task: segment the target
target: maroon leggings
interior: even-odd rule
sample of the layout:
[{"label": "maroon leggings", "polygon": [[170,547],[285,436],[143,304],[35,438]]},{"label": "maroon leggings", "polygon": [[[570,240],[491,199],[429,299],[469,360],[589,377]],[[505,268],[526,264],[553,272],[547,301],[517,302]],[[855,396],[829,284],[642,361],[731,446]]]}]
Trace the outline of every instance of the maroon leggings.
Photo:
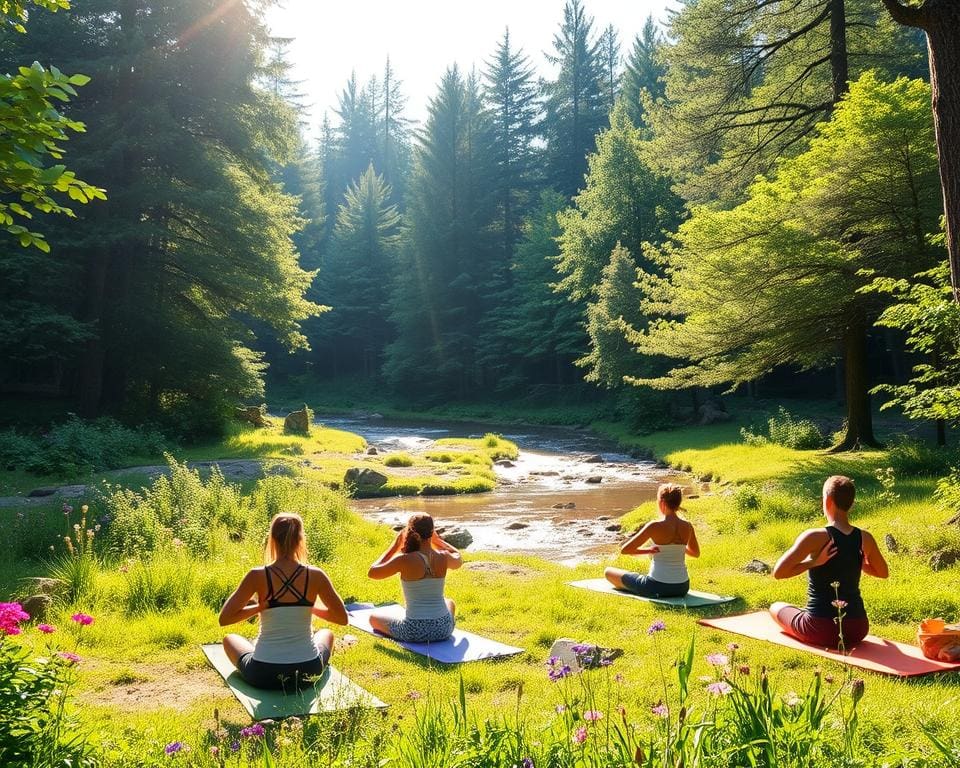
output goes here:
[{"label": "maroon leggings", "polygon": [[[786,606],[777,613],[777,620],[786,633],[807,644],[825,648],[837,649],[840,644],[840,634],[837,621],[832,618],[812,616],[806,611],[793,606]],[[861,618],[844,618],[842,624],[844,647],[848,651],[865,638],[869,630],[869,623],[867,617]]]}]

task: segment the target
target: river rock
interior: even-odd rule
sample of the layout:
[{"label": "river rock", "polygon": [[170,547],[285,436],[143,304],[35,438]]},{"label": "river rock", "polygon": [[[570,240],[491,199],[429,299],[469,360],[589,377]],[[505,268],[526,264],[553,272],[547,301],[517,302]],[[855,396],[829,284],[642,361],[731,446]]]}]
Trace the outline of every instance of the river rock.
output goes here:
[{"label": "river rock", "polygon": [[771,567],[763,561],[756,559],[752,559],[743,569],[743,571],[749,573],[766,574],[770,574],[772,571]]},{"label": "river rock", "polygon": [[237,407],[234,412],[234,416],[236,420],[253,425],[254,427],[261,428],[265,427],[269,424],[266,419],[267,407],[265,403],[258,406],[245,406]]},{"label": "river rock", "polygon": [[602,515],[595,518],[597,521],[601,521],[601,522],[610,520],[613,518],[609,515]]},{"label": "river rock", "polygon": [[524,529],[529,527],[529,524],[527,523],[517,521],[508,524],[505,527],[506,530],[519,530]]},{"label": "river rock", "polygon": [[369,468],[352,467],[347,470],[344,476],[344,485],[354,485],[359,491],[370,489],[378,489],[388,482],[389,478],[385,474]]},{"label": "river rock", "polygon": [[285,417],[284,424],[284,432],[292,434],[309,435],[310,431],[311,411],[305,403],[301,410],[291,412]]},{"label": "river rock", "polygon": [[45,619],[54,602],[52,596],[48,594],[37,594],[19,600],[24,611],[29,614],[32,620],[36,621]]},{"label": "river rock", "polygon": [[39,594],[48,595],[52,597],[57,597],[65,594],[67,585],[62,580],[53,578],[43,577],[33,577],[21,580],[22,587],[21,592],[27,594]]},{"label": "river rock", "polygon": [[941,571],[957,563],[960,558],[960,551],[952,549],[943,549],[933,553],[930,558],[930,568],[934,571]]},{"label": "river rock", "polygon": [[893,553],[897,553],[899,550],[899,545],[897,541],[892,534],[888,533],[884,535],[884,542],[886,547],[889,552]]},{"label": "river rock", "polygon": [[592,484],[598,484],[602,483],[602,476],[591,476],[586,478],[585,482]]},{"label": "river rock", "polygon": [[604,461],[603,456],[599,454],[595,454],[587,457],[582,460],[585,463],[603,463]]},{"label": "river rock", "polygon": [[560,473],[558,471],[550,470],[545,470],[541,471],[531,471],[530,474],[532,476],[551,477],[555,476],[559,476]]},{"label": "river rock", "polygon": [[495,462],[495,465],[506,468],[512,468],[516,466],[514,462],[510,460],[506,459],[500,459]]},{"label": "river rock", "polygon": [[378,449],[374,446],[369,446],[366,451],[367,456],[368,455],[378,455]]},{"label": "river rock", "polygon": [[567,502],[567,503],[563,505],[564,509],[575,509],[577,505],[573,502]]},{"label": "river rock", "polygon": [[466,529],[458,526],[456,527],[437,529],[442,539],[452,546],[458,549],[466,549],[473,541],[473,535]]},{"label": "river rock", "polygon": [[604,527],[606,531],[617,532],[621,532],[621,527],[620,523],[612,523]]}]

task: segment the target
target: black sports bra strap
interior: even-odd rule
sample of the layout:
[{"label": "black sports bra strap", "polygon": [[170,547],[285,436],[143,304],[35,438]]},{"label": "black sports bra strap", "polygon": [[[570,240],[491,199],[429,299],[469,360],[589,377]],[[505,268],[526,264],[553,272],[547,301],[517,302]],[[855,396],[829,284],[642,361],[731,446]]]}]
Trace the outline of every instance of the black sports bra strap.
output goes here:
[{"label": "black sports bra strap", "polygon": [[269,601],[273,598],[274,592],[273,585],[270,573],[270,567],[268,564],[264,569],[268,587],[266,596],[265,600]]},{"label": "black sports bra strap", "polygon": [[294,582],[299,574],[304,568],[303,564],[299,564],[289,576],[283,576],[281,585],[273,595],[273,599],[276,603],[280,597],[288,593],[294,594],[298,601],[306,601],[306,589],[309,572],[308,570],[304,586],[304,591],[302,592],[297,588]]}]

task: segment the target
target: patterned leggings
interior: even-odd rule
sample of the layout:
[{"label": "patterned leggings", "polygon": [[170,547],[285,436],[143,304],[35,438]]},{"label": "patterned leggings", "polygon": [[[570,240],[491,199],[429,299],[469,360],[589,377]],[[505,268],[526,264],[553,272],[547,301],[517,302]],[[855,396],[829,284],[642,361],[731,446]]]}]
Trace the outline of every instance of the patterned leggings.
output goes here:
[{"label": "patterned leggings", "polygon": [[455,626],[454,618],[449,613],[441,617],[424,619],[398,618],[390,620],[387,625],[391,636],[398,641],[419,643],[430,642],[438,642],[448,639],[453,633]]}]

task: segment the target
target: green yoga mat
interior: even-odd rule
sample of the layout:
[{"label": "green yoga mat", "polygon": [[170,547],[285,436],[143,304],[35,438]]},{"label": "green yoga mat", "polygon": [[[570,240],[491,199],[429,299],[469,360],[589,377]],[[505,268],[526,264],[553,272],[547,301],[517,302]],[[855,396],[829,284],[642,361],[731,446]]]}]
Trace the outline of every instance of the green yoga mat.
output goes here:
[{"label": "green yoga mat", "polygon": [[684,597],[669,597],[657,598],[645,597],[623,590],[617,589],[605,579],[600,578],[571,582],[571,586],[607,594],[611,594],[643,601],[672,606],[693,608],[726,604],[735,601],[736,597],[719,595],[691,590]]},{"label": "green yoga mat", "polygon": [[329,667],[315,684],[300,691],[288,693],[255,688],[244,681],[226,655],[221,644],[208,644],[201,647],[210,664],[222,676],[233,693],[254,720],[277,719],[294,716],[300,716],[360,707],[375,708],[386,708],[386,704],[352,682],[333,667]]}]

